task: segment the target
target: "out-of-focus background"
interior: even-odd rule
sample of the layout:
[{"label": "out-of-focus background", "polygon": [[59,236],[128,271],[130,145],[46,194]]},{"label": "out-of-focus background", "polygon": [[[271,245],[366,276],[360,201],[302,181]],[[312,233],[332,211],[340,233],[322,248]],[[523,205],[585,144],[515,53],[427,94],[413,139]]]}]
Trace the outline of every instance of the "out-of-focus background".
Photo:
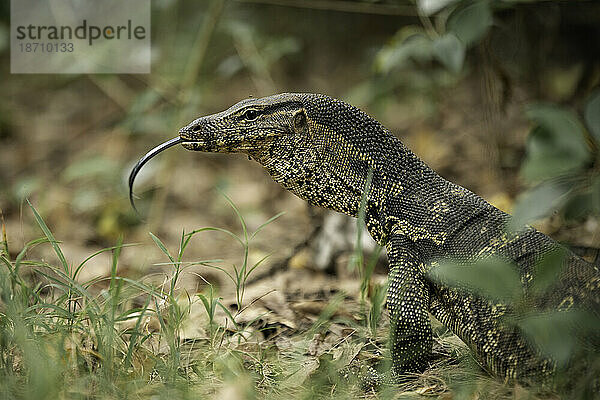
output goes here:
[{"label": "out-of-focus background", "polygon": [[[313,209],[274,183],[260,167],[242,156],[193,153],[177,147],[160,154],[145,166],[134,185],[141,217],[130,208],[126,180],[133,164],[150,148],[177,135],[178,129],[199,116],[223,110],[241,99],[291,91],[324,93],[359,106],[391,130],[442,176],[471,190],[509,213],[574,247],[600,247],[600,173],[598,168],[600,137],[600,4],[594,1],[575,1],[359,0],[153,0],[152,5],[152,73],[145,75],[10,75],[9,1],[0,2],[0,200],[11,257],[17,255],[25,243],[42,235],[25,200],[34,204],[58,240],[69,262],[76,265],[98,249],[114,245],[118,239],[139,245],[122,249],[118,274],[133,278],[164,271],[166,258],[148,235],[150,231],[169,247],[176,250],[182,233],[212,225],[241,233],[238,219],[222,193],[230,197],[253,230],[278,213],[286,212],[258,235],[250,251],[251,263],[273,253],[261,267],[266,271],[289,268],[313,271],[316,256],[304,247],[313,229],[324,218],[321,210]],[[214,232],[195,237],[186,251],[186,260],[223,259],[223,265],[239,262],[240,249],[224,236]],[[178,284],[193,293],[209,281],[226,291],[228,279],[213,270],[195,266]],[[80,281],[110,276],[111,254],[102,254],[91,260],[79,276]],[[31,249],[28,256],[52,260],[50,246]],[[344,264],[348,256],[338,255],[328,262]]]},{"label": "out-of-focus background", "polygon": [[[196,117],[221,110],[246,97],[289,91],[324,93],[354,103],[378,119],[443,176],[474,191],[510,213],[517,195],[532,185],[523,170],[527,157],[527,136],[536,120],[526,116],[529,105],[542,102],[567,110],[582,121],[586,103],[600,77],[600,7],[593,2],[435,2],[419,1],[420,9],[411,3],[392,1],[305,1],[301,0],[255,1],[191,1],[157,0],[152,3],[152,74],[145,75],[10,75],[8,42],[9,2],[2,2],[0,33],[1,68],[0,125],[0,203],[13,251],[38,234],[23,200],[27,198],[39,209],[73,261],[86,257],[92,250],[114,244],[120,234],[126,242],[150,243],[149,231],[174,244],[182,232],[208,225],[236,227],[237,220],[217,188],[228,194],[254,228],[281,210],[287,212],[262,235],[261,251],[285,256],[311,232],[310,209],[272,182],[259,166],[243,157],[192,153],[178,147],[162,154],[145,167],[135,186],[143,220],[128,206],[126,178],[134,162],[151,147],[176,135],[179,128]],[[598,245],[600,228],[591,208],[570,219],[561,214],[539,225],[546,232],[575,245]],[[145,245],[124,251],[122,268],[142,272],[160,257],[155,248]],[[222,257],[231,250],[221,246],[219,238],[207,238],[188,250],[195,256]],[[99,259],[96,272],[108,273],[108,264]],[[590,152],[598,149],[588,142]]]}]

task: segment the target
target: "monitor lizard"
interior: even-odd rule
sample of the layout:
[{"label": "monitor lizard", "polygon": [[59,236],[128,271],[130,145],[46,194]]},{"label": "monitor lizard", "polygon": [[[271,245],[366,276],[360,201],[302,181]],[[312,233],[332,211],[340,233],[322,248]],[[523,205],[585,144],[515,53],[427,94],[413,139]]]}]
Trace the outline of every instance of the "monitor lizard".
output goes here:
[{"label": "monitor lizard", "polygon": [[[363,200],[366,227],[376,242],[386,247],[390,265],[387,306],[391,321],[390,344],[393,376],[425,368],[433,343],[429,312],[467,344],[486,369],[505,380],[540,381],[552,376],[556,368],[554,360],[540,351],[516,326],[505,323],[504,317],[511,313],[511,304],[503,304],[472,292],[432,279],[429,271],[439,260],[449,258],[466,262],[494,255],[511,261],[518,272],[524,294],[535,279],[536,263],[544,253],[560,247],[558,243],[530,226],[511,233],[504,228],[511,217],[470,191],[443,178],[431,169],[380,123],[354,106],[324,95],[303,93],[285,93],[267,97],[246,99],[219,113],[195,119],[179,131],[179,136],[152,150],[137,163],[130,176],[130,197],[136,174],[148,159],[166,148],[179,144],[188,150],[223,153],[243,153],[263,166],[274,180],[288,190],[312,204],[357,217]],[[600,274],[598,268],[568,251],[559,278],[546,293],[535,300],[538,310],[565,310],[580,306],[598,316],[600,300]]]}]

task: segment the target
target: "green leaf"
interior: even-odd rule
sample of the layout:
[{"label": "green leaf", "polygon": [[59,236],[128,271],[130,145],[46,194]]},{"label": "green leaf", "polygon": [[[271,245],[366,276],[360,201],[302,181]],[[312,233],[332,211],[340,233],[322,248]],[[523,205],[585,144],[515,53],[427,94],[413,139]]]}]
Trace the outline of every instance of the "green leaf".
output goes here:
[{"label": "green leaf", "polygon": [[453,12],[448,19],[446,27],[448,32],[451,32],[467,46],[479,41],[487,32],[493,23],[493,16],[487,1],[478,1],[458,9]]},{"label": "green leaf", "polygon": [[534,105],[529,107],[526,113],[528,118],[534,122],[535,126],[528,137],[527,148],[527,155],[520,172],[528,181],[537,181],[576,172],[586,164],[590,157],[590,152],[586,142],[583,127],[574,114],[558,107],[547,105]]},{"label": "green leaf", "polygon": [[598,144],[600,145],[600,90],[596,90],[590,97],[587,101],[585,106],[584,113],[584,118],[588,128],[590,132]]},{"label": "green leaf", "polygon": [[528,107],[526,114],[528,118],[551,133],[557,144],[563,146],[565,150],[574,156],[583,158],[587,158],[589,154],[589,150],[585,140],[583,128],[577,117],[571,112],[552,105],[537,104]]},{"label": "green leaf", "polygon": [[516,200],[511,220],[509,221],[508,228],[509,231],[515,231],[532,222],[547,216],[554,210],[559,208],[565,200],[565,195],[567,192],[567,188],[554,182],[545,182],[519,195]]},{"label": "green leaf", "polygon": [[454,34],[450,33],[436,39],[433,43],[433,52],[435,56],[446,68],[455,73],[459,73],[462,68],[464,62],[466,49],[464,45]]},{"label": "green leaf", "polygon": [[563,148],[556,144],[551,132],[542,127],[536,126],[530,133],[527,142],[527,155],[521,167],[520,174],[527,180],[531,182],[536,182],[557,177],[582,168],[583,162],[579,158],[570,156]]},{"label": "green leaf", "polygon": [[570,310],[568,311],[558,311],[550,313],[537,314],[529,315],[521,319],[518,323],[519,326],[524,333],[543,353],[556,361],[559,367],[567,365],[567,363],[579,350],[583,350],[582,346],[578,343],[576,332],[585,335],[593,332],[597,328],[598,318],[585,312],[578,310]]},{"label": "green leaf", "polygon": [[542,294],[557,281],[563,268],[565,259],[567,255],[567,250],[563,247],[559,247],[544,254],[541,259],[537,262],[535,269],[536,273],[532,283],[531,290],[535,293]]},{"label": "green leaf", "polygon": [[437,282],[441,282],[455,288],[462,289],[479,294],[487,299],[509,303],[519,298],[522,293],[522,287],[518,271],[516,267],[507,261],[494,257],[489,257],[477,261],[469,265],[461,265],[450,261],[446,261],[441,263],[429,272],[429,276]]},{"label": "green leaf", "polygon": [[425,16],[429,16],[435,13],[452,4],[457,2],[457,0],[417,0],[417,5],[419,9]]},{"label": "green leaf", "polygon": [[407,66],[411,61],[420,62],[427,62],[431,60],[433,56],[432,51],[432,41],[419,29],[415,29],[412,25],[401,29],[394,35],[393,39],[378,52],[374,62],[374,66],[377,71],[383,73],[387,73],[394,69]]}]

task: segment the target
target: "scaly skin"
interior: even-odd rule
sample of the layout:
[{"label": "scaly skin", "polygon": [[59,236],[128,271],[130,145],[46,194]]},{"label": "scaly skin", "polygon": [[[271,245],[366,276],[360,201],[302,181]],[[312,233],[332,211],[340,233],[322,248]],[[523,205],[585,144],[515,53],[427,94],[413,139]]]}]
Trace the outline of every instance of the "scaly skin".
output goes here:
[{"label": "scaly skin", "polygon": [[[392,376],[424,368],[433,343],[428,313],[433,315],[466,342],[486,369],[506,380],[542,381],[554,374],[555,362],[543,356],[514,326],[503,323],[502,317],[510,313],[511,305],[488,300],[469,291],[457,289],[430,278],[428,271],[437,260],[447,258],[467,262],[492,255],[511,260],[517,265],[524,292],[531,286],[535,271],[535,264],[542,254],[559,246],[556,242],[530,227],[513,234],[505,234],[505,225],[510,217],[473,193],[440,177],[378,122],[355,107],[323,95],[290,93],[242,101],[220,113],[196,119],[179,131],[181,144],[189,150],[209,152],[244,153],[262,165],[276,182],[311,204],[338,211],[356,217],[368,176],[372,170],[372,184],[366,196],[366,226],[375,240],[386,247],[390,262],[390,280],[387,303],[391,321]],[[569,253],[557,283],[534,303],[541,310],[565,310],[577,305],[598,315],[600,299],[600,275],[597,268]]]}]

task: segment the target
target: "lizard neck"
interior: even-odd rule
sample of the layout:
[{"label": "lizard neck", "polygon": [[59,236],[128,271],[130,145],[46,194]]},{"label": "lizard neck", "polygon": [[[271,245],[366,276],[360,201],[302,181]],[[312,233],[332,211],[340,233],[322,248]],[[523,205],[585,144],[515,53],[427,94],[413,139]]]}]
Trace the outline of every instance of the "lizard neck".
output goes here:
[{"label": "lizard neck", "polygon": [[457,228],[474,215],[493,209],[493,207],[470,191],[441,177],[397,139],[393,137],[396,142],[391,148],[396,149],[385,154],[385,161],[374,173],[372,188],[367,205],[366,223],[372,236],[381,244],[385,244],[390,236],[397,235],[405,237],[413,242],[427,242],[436,247],[443,246],[454,233]]},{"label": "lizard neck", "polygon": [[467,190],[440,177],[380,123],[355,107],[326,96],[309,94],[301,96],[301,101],[306,111],[308,129],[300,134],[285,136],[280,140],[297,141],[295,145],[278,144],[277,148],[291,148],[298,157],[285,158],[299,160],[297,166],[290,166],[288,162],[274,162],[270,164],[283,166],[281,173],[272,168],[271,175],[285,187],[313,204],[357,216],[369,173],[372,170],[372,181],[366,197],[365,224],[373,237],[379,244],[385,244],[391,235],[402,235],[413,241],[429,241],[436,245],[442,245],[451,234],[458,221],[469,218],[469,214],[486,205],[484,201]]}]

